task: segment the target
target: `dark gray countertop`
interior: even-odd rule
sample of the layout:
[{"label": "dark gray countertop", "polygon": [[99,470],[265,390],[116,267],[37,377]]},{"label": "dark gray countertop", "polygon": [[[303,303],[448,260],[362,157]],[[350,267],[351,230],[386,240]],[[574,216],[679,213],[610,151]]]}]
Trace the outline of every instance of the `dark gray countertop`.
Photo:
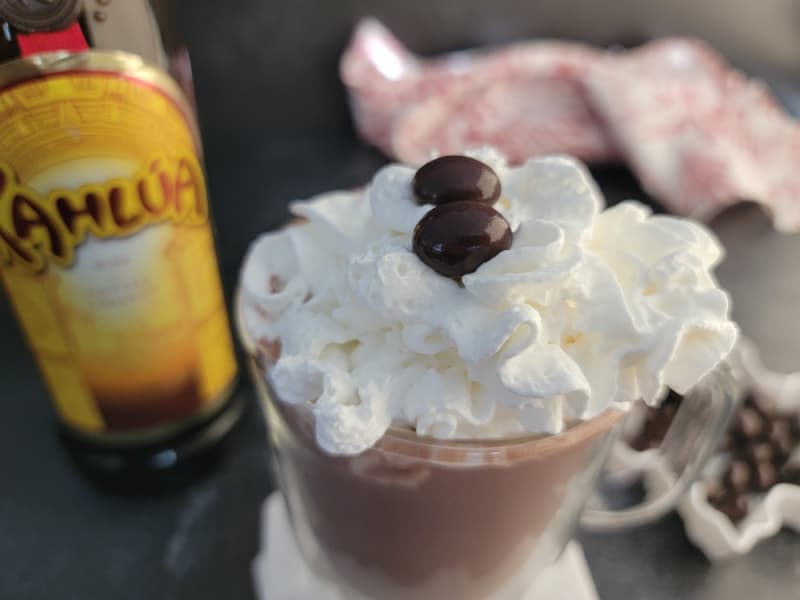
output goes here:
[{"label": "dark gray countertop", "polygon": [[[199,600],[252,598],[250,563],[258,549],[259,508],[272,486],[267,467],[264,427],[249,382],[243,381],[238,392],[246,396],[250,406],[227,453],[213,471],[179,492],[157,497],[130,498],[107,496],[95,491],[73,469],[56,439],[45,392],[5,303],[0,311],[0,361],[3,377],[0,468],[3,483],[0,506],[0,598],[34,600],[176,599]],[[714,568],[687,540],[679,517],[672,515],[653,525],[621,534],[584,534],[580,535],[602,599],[676,599],[747,600],[757,597],[793,600],[800,588],[800,537],[786,531],[744,558]],[[326,140],[263,141],[241,136],[234,140],[208,140],[208,161],[212,191],[215,197],[222,259],[229,288],[249,238],[285,220],[285,202],[329,188],[353,186],[366,180],[383,159],[347,136]],[[611,198],[639,195],[635,184],[623,169],[608,168],[595,172]]]},{"label": "dark gray countertop", "polygon": [[[251,599],[253,595],[249,566],[258,549],[259,507],[273,486],[267,468],[264,426],[249,383],[244,379],[237,392],[245,396],[250,407],[227,451],[214,470],[180,491],[156,497],[125,498],[100,494],[78,475],[59,446],[44,389],[4,300],[0,299],[0,372],[2,376],[0,440],[0,600]],[[302,55],[260,60],[269,53],[268,35],[281,35],[276,20],[289,4],[246,1],[228,16],[212,2],[185,2],[181,4],[195,59],[201,116],[205,126],[208,170],[219,235],[222,267],[229,293],[248,242],[257,234],[285,221],[287,201],[330,189],[363,184],[384,159],[360,145],[351,134],[341,90],[336,87],[335,61],[353,19],[337,19],[334,33],[312,45],[325,58],[306,64]],[[625,534],[580,534],[600,594],[603,599],[655,599],[750,600],[757,597],[792,600],[800,596],[800,536],[785,531],[743,558],[713,567],[687,540],[679,517],[672,515],[655,524]],[[271,89],[275,81],[267,73],[280,60],[289,61],[283,72],[302,72],[301,82],[310,80],[309,69],[327,73],[310,88],[317,99],[302,102],[294,121],[287,118],[281,126],[254,113],[285,107],[292,101]],[[596,172],[610,199],[642,195],[626,171],[610,167]],[[303,120],[301,112],[315,103],[327,103],[326,114],[312,119],[313,127],[291,129]],[[384,2],[384,9],[412,34],[410,23]],[[427,46],[430,51],[470,40],[463,39]],[[249,35],[231,36],[233,26]],[[264,27],[251,24],[255,18],[264,18]],[[418,15],[426,3],[412,3]],[[299,83],[289,93],[302,93]]]}]

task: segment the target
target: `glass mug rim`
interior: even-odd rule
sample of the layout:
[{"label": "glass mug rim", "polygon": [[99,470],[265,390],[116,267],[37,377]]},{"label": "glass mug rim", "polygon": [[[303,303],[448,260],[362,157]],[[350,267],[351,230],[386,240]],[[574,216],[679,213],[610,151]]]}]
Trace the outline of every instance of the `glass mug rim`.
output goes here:
[{"label": "glass mug rim", "polygon": [[[360,453],[341,455],[329,453],[320,448],[312,431],[308,432],[309,441],[320,452],[331,458],[352,458],[373,452],[427,462],[466,467],[509,462],[535,454],[543,458],[580,439],[586,439],[609,432],[624,423],[627,412],[611,408],[588,420],[576,421],[559,433],[555,434],[537,433],[521,434],[506,438],[464,438],[444,439],[419,435],[409,428],[393,425],[371,446]],[[302,417],[302,424],[312,430],[314,417],[310,407],[302,405],[290,405],[281,401],[271,388],[268,377],[251,357],[253,375],[258,382],[260,402],[271,404],[282,422],[290,428],[293,437],[298,436],[297,423],[287,424],[293,418],[286,415],[288,410]]]}]

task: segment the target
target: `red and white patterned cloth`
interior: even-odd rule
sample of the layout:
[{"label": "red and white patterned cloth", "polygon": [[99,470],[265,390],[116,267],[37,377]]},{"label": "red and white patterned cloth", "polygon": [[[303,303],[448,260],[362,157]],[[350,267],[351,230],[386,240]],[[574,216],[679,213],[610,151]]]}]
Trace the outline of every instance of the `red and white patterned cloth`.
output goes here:
[{"label": "red and white patterned cloth", "polygon": [[568,153],[592,163],[623,159],[636,173],[644,188],[673,212],[708,220],[726,205],[742,200],[760,201],[772,213],[776,228],[782,231],[800,231],[800,147],[800,126],[780,109],[762,83],[745,78],[702,41],[673,38],[655,41],[635,50],[610,52],[577,43],[544,41],[521,43],[485,52],[460,52],[425,61],[414,56],[379,22],[369,19],[359,25],[341,60],[341,76],[349,92],[356,125],[362,138],[400,161],[418,165],[434,154],[448,154],[486,143],[499,148],[514,164],[539,154]]}]

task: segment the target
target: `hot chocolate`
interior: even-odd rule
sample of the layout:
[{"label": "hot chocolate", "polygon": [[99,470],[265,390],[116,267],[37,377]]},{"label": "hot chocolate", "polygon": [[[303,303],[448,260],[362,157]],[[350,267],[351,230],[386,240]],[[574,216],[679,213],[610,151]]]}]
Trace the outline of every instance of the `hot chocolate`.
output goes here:
[{"label": "hot chocolate", "polygon": [[276,469],[304,560],[319,576],[339,582],[345,597],[352,599],[427,600],[454,598],[461,600],[518,599],[541,567],[551,563],[568,540],[577,515],[611,442],[616,438],[614,426],[623,415],[613,410],[555,436],[537,436],[497,442],[448,442],[419,438],[408,430],[392,429],[373,447],[356,456],[332,456],[320,450],[314,440],[312,417],[306,410],[270,400],[268,411]]},{"label": "hot chocolate", "polygon": [[[624,412],[637,400],[657,404],[667,386],[683,393],[716,365],[732,347],[737,329],[728,319],[728,299],[709,273],[722,254],[719,245],[703,227],[670,217],[653,217],[643,206],[628,202],[603,212],[603,199],[583,166],[567,157],[539,158],[513,169],[490,149],[467,158],[451,157],[420,171],[394,164],[380,171],[365,192],[328,194],[292,207],[301,222],[256,241],[243,269],[241,321],[262,361],[256,376],[264,392],[276,465],[300,547],[309,565],[346,588],[348,597],[425,600],[452,596],[465,600],[518,598],[537,568],[553,558],[567,540]],[[489,182],[484,190],[441,188],[463,172],[474,184]]]}]

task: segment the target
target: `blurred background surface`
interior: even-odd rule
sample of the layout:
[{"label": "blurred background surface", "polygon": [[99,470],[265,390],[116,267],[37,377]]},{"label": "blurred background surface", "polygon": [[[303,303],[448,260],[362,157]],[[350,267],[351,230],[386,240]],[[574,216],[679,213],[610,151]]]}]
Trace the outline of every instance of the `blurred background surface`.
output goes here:
[{"label": "blurred background surface", "polygon": [[[424,55],[539,36],[576,38],[602,44],[633,45],[655,35],[696,34],[710,41],[738,66],[766,77],[788,107],[797,107],[795,90],[800,88],[800,2],[790,0],[618,1],[567,0],[513,1],[440,0],[311,2],[307,0],[178,0],[180,19],[191,49],[224,277],[230,294],[243,253],[252,237],[285,221],[287,202],[329,189],[362,185],[385,159],[355,139],[337,69],[338,58],[356,21],[362,16],[377,16],[414,51]],[[0,598],[41,600],[184,599],[253,598],[249,565],[258,548],[260,504],[272,486],[268,473],[262,421],[257,407],[251,406],[229,451],[216,470],[179,493],[162,497],[122,498],[99,495],[72,470],[52,431],[52,416],[45,392],[5,301],[0,298],[0,368],[4,411],[0,424]],[[800,544],[794,534],[781,534],[745,558],[712,568],[686,538],[680,521],[675,515],[631,533],[581,536],[602,598],[735,600],[759,597],[794,599],[800,586]],[[633,178],[623,168],[609,167],[595,171],[610,199],[642,195]],[[244,377],[238,392],[253,398]]]},{"label": "blurred background surface", "polygon": [[400,3],[387,0],[337,0],[329,3],[310,0],[238,0],[234,3],[203,0],[177,0],[192,54],[201,101],[202,121],[208,135],[260,130],[275,134],[320,134],[347,130],[348,114],[344,93],[338,83],[337,61],[354,25],[362,16],[377,16],[409,49],[426,57],[452,50],[492,45],[536,37],[558,37],[605,45],[634,45],[651,38],[667,35],[695,35],[710,42],[737,66],[765,75],[794,77],[800,70],[800,2],[789,0],[754,2],[750,0],[505,0],[408,0]]}]

